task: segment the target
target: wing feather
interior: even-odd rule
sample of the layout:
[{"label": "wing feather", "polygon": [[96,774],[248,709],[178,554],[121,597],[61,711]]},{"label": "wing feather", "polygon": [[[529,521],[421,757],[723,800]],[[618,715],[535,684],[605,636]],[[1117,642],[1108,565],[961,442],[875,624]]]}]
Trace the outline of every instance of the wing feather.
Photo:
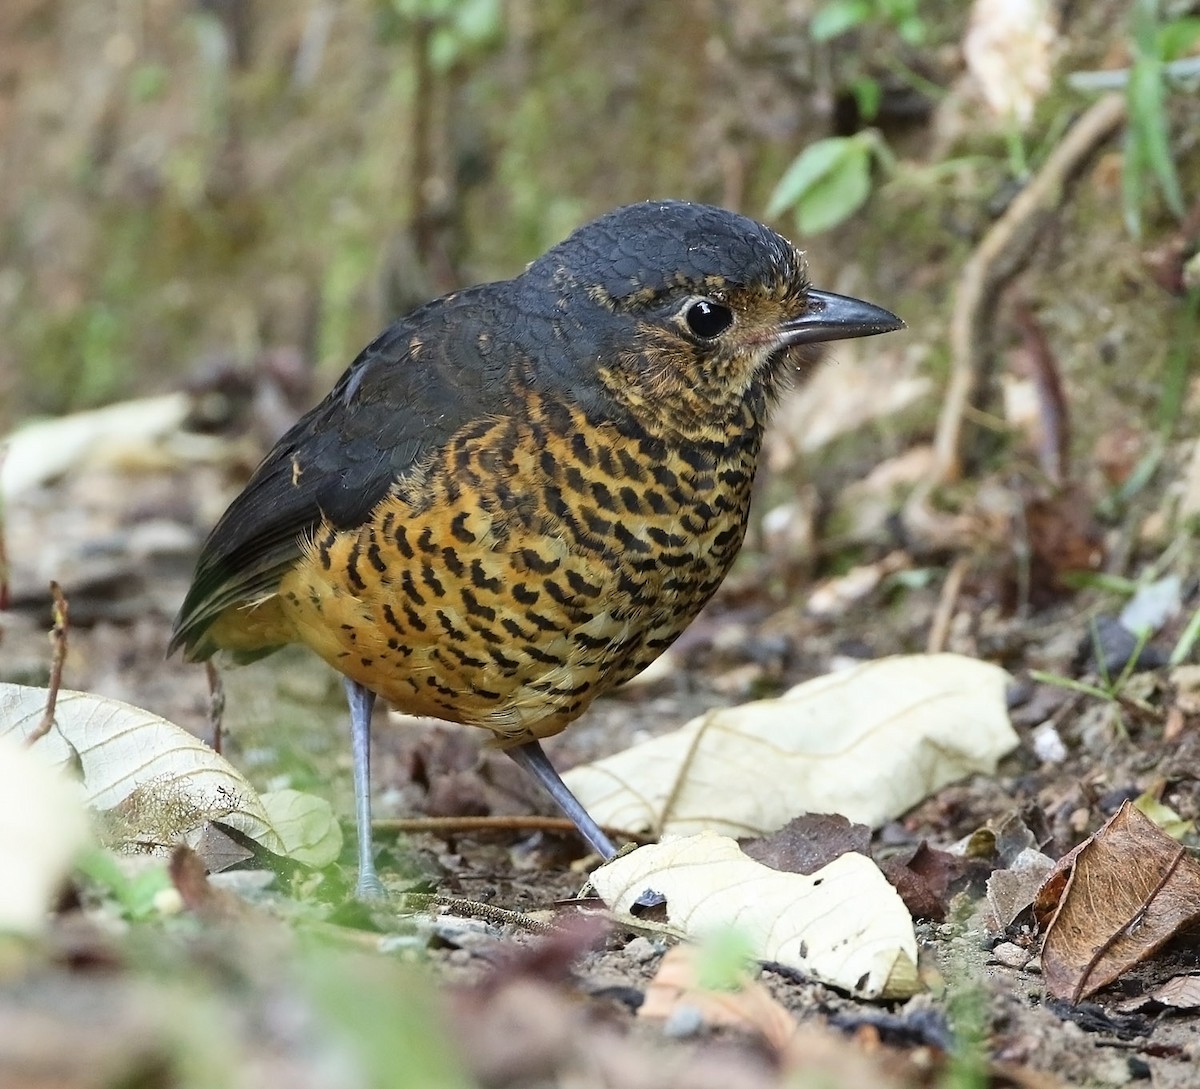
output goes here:
[{"label": "wing feather", "polygon": [[[313,535],[324,519],[345,530],[362,524],[397,481],[473,419],[504,412],[506,366],[495,337],[479,338],[480,319],[493,318],[505,285],[493,284],[432,303],[391,326],[361,353],[324,400],[296,423],[270,452],[209,535],[201,552],[193,582],[177,617],[169,650],[183,647],[190,656],[205,657],[214,649],[204,645],[203,635],[224,609],[259,602],[275,593],[282,577],[300,558],[305,538]],[[471,297],[485,291],[484,306]]]}]

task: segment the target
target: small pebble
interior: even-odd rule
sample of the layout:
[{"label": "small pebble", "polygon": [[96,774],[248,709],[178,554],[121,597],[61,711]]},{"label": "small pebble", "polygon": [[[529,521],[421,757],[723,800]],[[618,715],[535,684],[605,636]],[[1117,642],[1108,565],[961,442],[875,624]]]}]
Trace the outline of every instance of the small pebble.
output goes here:
[{"label": "small pebble", "polygon": [[663,1024],[663,1032],[667,1037],[679,1039],[695,1036],[701,1031],[704,1026],[703,1015],[697,1007],[686,1004],[679,1004]]},{"label": "small pebble", "polygon": [[1002,942],[991,951],[991,961],[1010,968],[1020,970],[1024,969],[1031,959],[1031,955],[1029,951],[1011,942]]},{"label": "small pebble", "polygon": [[645,963],[659,956],[662,950],[656,946],[654,942],[643,936],[639,936],[632,939],[624,948],[624,953],[635,962],[640,964]]},{"label": "small pebble", "polygon": [[179,914],[182,910],[184,905],[183,900],[178,890],[174,886],[161,889],[153,896],[153,906],[159,914],[166,916]]},{"label": "small pebble", "polygon": [[1035,729],[1032,734],[1032,746],[1035,754],[1042,763],[1054,765],[1059,764],[1066,760],[1068,752],[1053,722],[1047,721]]}]

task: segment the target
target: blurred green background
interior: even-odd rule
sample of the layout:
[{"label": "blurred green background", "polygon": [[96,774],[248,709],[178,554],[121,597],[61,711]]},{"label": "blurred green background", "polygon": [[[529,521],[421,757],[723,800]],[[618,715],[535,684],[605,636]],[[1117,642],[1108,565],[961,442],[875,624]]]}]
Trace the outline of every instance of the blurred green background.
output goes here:
[{"label": "blurred green background", "polygon": [[[1165,29],[1187,23],[1193,5],[1151,0],[1048,4],[1063,33],[1053,46],[1055,80],[1020,133],[988,112],[965,69],[963,48],[971,6],[956,0],[679,0],[540,3],[529,0],[94,0],[6,0],[0,8],[0,431],[32,414],[56,413],[177,386],[203,359],[226,358],[246,367],[259,354],[285,348],[316,367],[322,389],[386,321],[431,296],[463,284],[508,275],[587,218],[615,205],[646,197],[677,196],[723,204],[760,217],[799,151],[821,140],[855,137],[828,170],[822,206],[805,214],[796,192],[777,193],[772,220],[810,248],[817,283],[879,299],[931,336],[930,368],[939,368],[938,332],[961,259],[1074,118],[1094,97],[1067,84],[1072,71],[1127,68],[1138,59],[1138,10],[1149,20],[1152,52],[1187,51],[1187,33],[1164,45]],[[1197,176],[1195,91],[1149,101],[1185,182]],[[1170,227],[1183,205],[1156,190],[1153,145],[1137,200],[1150,233]],[[1115,182],[1109,212],[1089,214],[1116,266],[1133,261]],[[796,227],[838,221],[811,239]],[[1151,99],[1162,83],[1150,72]]]}]

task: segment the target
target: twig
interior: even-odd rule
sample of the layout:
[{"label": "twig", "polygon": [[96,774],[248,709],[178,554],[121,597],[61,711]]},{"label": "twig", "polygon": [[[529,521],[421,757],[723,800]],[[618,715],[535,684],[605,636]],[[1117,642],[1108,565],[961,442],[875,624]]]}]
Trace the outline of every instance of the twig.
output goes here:
[{"label": "twig", "polygon": [[962,556],[955,560],[947,574],[931,625],[927,643],[927,654],[941,653],[945,648],[949,633],[950,626],[958,600],[963,580],[970,564],[969,558]]},{"label": "twig", "polygon": [[205,665],[206,673],[209,689],[209,722],[212,740],[212,747],[217,754],[222,753],[223,737],[222,726],[225,707],[225,693],[221,677],[211,660],[206,660]]},{"label": "twig", "polygon": [[26,745],[30,746],[48,733],[54,724],[56,705],[68,648],[69,620],[69,604],[58,583],[52,580],[49,585],[53,601],[53,625],[50,635],[53,651],[45,711],[39,724],[26,740]]},{"label": "twig", "polygon": [[[570,833],[575,831],[575,825],[569,819],[529,815],[511,816],[473,816],[376,819],[372,821],[372,829],[382,832],[422,833],[466,833],[478,831],[542,831]],[[654,837],[647,835],[635,835],[620,829],[605,829],[605,831],[641,843],[652,842]]]},{"label": "twig", "polygon": [[951,375],[935,438],[935,483],[946,483],[961,477],[964,457],[963,423],[968,406],[985,398],[991,362],[985,331],[994,312],[1000,288],[1025,265],[1032,253],[1048,215],[1061,204],[1067,182],[1125,119],[1126,109],[1124,96],[1112,93],[1093,104],[1072,127],[1035,176],[993,226],[962,269],[950,323]]},{"label": "twig", "polygon": [[539,933],[549,933],[557,931],[560,927],[527,914],[472,900],[435,894],[410,893],[403,896],[402,907],[418,910],[427,910],[433,908],[442,908],[455,914],[470,917],[479,918],[498,926],[508,925]]},{"label": "twig", "polygon": [[1041,424],[1038,448],[1039,465],[1049,481],[1058,488],[1065,484],[1070,474],[1069,454],[1070,436],[1069,410],[1055,359],[1042,329],[1028,303],[1022,300],[1015,308],[1015,320],[1024,338],[1037,396]]},{"label": "twig", "polygon": [[316,81],[325,55],[336,12],[335,4],[321,2],[316,4],[310,9],[302,30],[291,73],[291,85],[294,90],[308,90]]}]

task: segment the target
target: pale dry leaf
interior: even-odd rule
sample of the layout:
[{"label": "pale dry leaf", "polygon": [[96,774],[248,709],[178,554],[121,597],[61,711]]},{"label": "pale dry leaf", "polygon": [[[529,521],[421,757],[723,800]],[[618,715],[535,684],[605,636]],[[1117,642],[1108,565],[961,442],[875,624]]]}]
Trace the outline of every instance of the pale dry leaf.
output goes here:
[{"label": "pale dry leaf", "polygon": [[55,889],[66,876],[74,856],[88,840],[88,825],[81,790],[60,771],[47,766],[16,739],[0,737],[0,933],[33,934],[42,928]]},{"label": "pale dry leaf", "polygon": [[865,999],[891,999],[911,995],[921,988],[916,973],[917,948],[912,920],[899,895],[869,858],[848,852],[811,875],[782,873],[749,859],[732,839],[707,832],[638,848],[610,861],[593,873],[591,882],[608,907],[625,915],[648,887],[665,896],[669,924],[688,937],[699,939],[724,930],[736,930],[750,942],[755,958],[783,963]]},{"label": "pale dry leaf", "polygon": [[191,406],[187,394],[175,393],[123,402],[96,409],[29,424],[0,441],[8,449],[0,470],[0,497],[11,501],[28,489],[43,484],[84,463],[92,465],[100,458],[147,460],[147,453],[181,429]]},{"label": "pale dry leaf", "polygon": [[1050,0],[976,0],[971,13],[970,25],[963,43],[963,50],[968,69],[978,84],[989,107],[998,116],[1025,128],[1032,119],[1034,107],[1051,86],[1057,32]]},{"label": "pale dry leaf", "polygon": [[1142,1011],[1155,1005],[1160,1005],[1168,1008],[1188,1011],[1200,1009],[1200,975],[1192,974],[1183,974],[1172,977],[1159,986],[1118,1003],[1115,1008],[1122,1013],[1128,1013]]},{"label": "pale dry leaf", "polygon": [[935,477],[936,455],[931,445],[918,445],[906,449],[903,453],[878,464],[864,476],[845,485],[833,498],[833,508],[828,515],[830,523],[838,526],[838,540],[850,544],[874,542],[892,536],[887,527],[907,498],[920,484]]},{"label": "pale dry leaf", "polygon": [[826,619],[833,619],[845,615],[851,608],[871,595],[886,578],[912,566],[911,556],[901,550],[896,550],[876,562],[853,567],[845,573],[822,581],[810,588],[804,610],[811,616]]},{"label": "pale dry leaf", "polygon": [[703,988],[698,981],[697,948],[680,944],[665,954],[654,977],[647,987],[644,1000],[637,1012],[638,1018],[666,1021],[683,1005],[695,1009],[706,1026],[728,1026],[756,1031],[779,1052],[790,1043],[798,1024],[791,1013],[770,995],[760,983],[749,978],[741,979],[735,990],[715,990]]},{"label": "pale dry leaf", "polygon": [[1183,589],[1180,577],[1174,572],[1154,581],[1140,585],[1134,594],[1121,610],[1118,618],[1123,628],[1140,637],[1154,635],[1182,611],[1183,603]]},{"label": "pale dry leaf", "polygon": [[[54,727],[30,749],[47,766],[71,770],[81,778],[86,807],[104,815],[107,827],[120,842],[144,849],[166,849],[182,841],[193,847],[209,821],[219,820],[278,854],[284,853],[283,843],[250,783],[209,746],[168,721],[127,703],[66,689],[58,694]],[[19,740],[29,736],[41,721],[47,699],[45,689],[0,683],[0,735]]]},{"label": "pale dry leaf", "polygon": [[1190,1010],[1200,1008],[1200,974],[1177,975],[1149,992],[1149,997],[1161,1004],[1173,1008]]},{"label": "pale dry leaf", "polygon": [[678,730],[567,773],[564,778],[579,800],[601,824],[633,833],[649,832],[687,834],[708,830],[738,837],[768,834],[803,812],[835,812],[873,827],[892,820],[946,784],[974,773],[992,773],[999,759],[1019,743],[1008,719],[1005,697],[1008,674],[999,667],[955,654],[886,657],[802,684],[780,697],[707,713]]}]

